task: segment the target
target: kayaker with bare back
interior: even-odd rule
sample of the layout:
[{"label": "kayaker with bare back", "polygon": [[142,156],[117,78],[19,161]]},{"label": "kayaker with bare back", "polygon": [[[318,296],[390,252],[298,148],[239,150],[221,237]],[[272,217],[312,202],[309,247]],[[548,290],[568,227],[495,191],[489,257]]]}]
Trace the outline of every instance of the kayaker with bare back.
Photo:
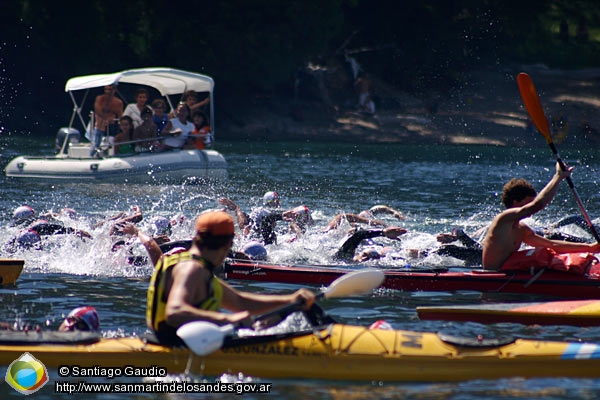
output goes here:
[{"label": "kayaker with bare back", "polygon": [[498,270],[513,260],[511,258],[520,256],[518,251],[523,243],[535,248],[545,248],[550,249],[556,253],[570,253],[583,252],[596,253],[600,251],[600,244],[574,243],[548,239],[537,234],[528,226],[521,221],[535,214],[547,206],[555,195],[561,181],[570,176],[574,167],[570,167],[563,171],[557,161],[555,175],[538,195],[530,183],[523,179],[512,179],[503,187],[502,202],[508,208],[495,217],[483,242],[483,250],[482,263],[484,269],[493,270]]}]

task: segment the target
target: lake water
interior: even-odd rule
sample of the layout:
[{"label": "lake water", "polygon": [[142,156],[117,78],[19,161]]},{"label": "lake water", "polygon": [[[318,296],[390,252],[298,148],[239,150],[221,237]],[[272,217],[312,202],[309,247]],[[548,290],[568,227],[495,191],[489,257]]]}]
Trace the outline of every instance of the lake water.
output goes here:
[{"label": "lake water", "polygon": [[[312,211],[317,227],[322,227],[334,215],[342,211],[355,213],[377,204],[386,204],[403,212],[407,219],[399,224],[409,230],[398,249],[435,247],[435,234],[462,227],[469,233],[485,225],[501,208],[499,193],[504,183],[512,177],[525,177],[540,190],[553,174],[555,160],[540,136],[540,147],[519,149],[478,146],[351,145],[347,144],[218,142],[218,147],[229,163],[230,180],[210,185],[172,185],[54,184],[8,180],[0,174],[0,208],[4,221],[0,230],[0,244],[9,241],[19,230],[9,226],[12,210],[25,203],[42,212],[70,207],[78,211],[79,219],[65,222],[93,234],[95,240],[84,242],[74,236],[44,238],[44,251],[21,251],[14,256],[26,259],[26,268],[16,285],[0,287],[0,321],[35,324],[55,329],[70,309],[83,304],[95,305],[100,315],[103,335],[109,337],[143,333],[146,291],[151,266],[133,267],[126,262],[126,253],[110,253],[112,241],[107,234],[108,225],[92,228],[97,221],[139,204],[147,220],[156,215],[170,217],[185,216],[188,220],[174,228],[172,238],[188,238],[191,234],[190,221],[203,210],[216,207],[216,198],[229,197],[247,211],[260,203],[264,191],[275,190],[281,195],[283,208],[306,204]],[[323,381],[274,380],[272,392],[281,398],[293,399],[382,398],[488,399],[513,398],[595,398],[600,388],[600,379],[514,379],[479,380],[456,383],[356,383]],[[476,292],[432,293],[379,290],[368,296],[322,301],[322,306],[341,322],[366,325],[383,318],[396,328],[421,331],[442,331],[458,335],[513,336],[559,340],[600,340],[600,328],[547,327],[500,324],[455,323],[417,320],[416,306],[482,302],[482,295]],[[597,150],[563,150],[563,158],[577,169],[572,178],[591,217],[595,218],[600,207]],[[304,260],[328,262],[330,254],[317,245],[316,234],[289,245],[283,232],[279,245],[268,247],[273,260]],[[18,154],[51,154],[54,138],[2,136],[0,140],[0,168]],[[553,203],[529,222],[533,225],[543,225],[579,211],[567,184],[562,185]],[[243,290],[278,292],[298,289],[295,285],[232,282]],[[486,295],[486,301],[542,300],[532,296]],[[36,398],[62,398],[53,394],[51,384],[36,394]],[[0,387],[1,398],[21,396],[3,383]],[[429,259],[428,263],[455,264],[457,260]],[[122,398],[142,398],[142,395],[129,395]],[[51,379],[57,379],[56,371],[50,371]],[[147,222],[141,222],[140,227],[148,228]],[[3,377],[7,368],[0,368]]]}]

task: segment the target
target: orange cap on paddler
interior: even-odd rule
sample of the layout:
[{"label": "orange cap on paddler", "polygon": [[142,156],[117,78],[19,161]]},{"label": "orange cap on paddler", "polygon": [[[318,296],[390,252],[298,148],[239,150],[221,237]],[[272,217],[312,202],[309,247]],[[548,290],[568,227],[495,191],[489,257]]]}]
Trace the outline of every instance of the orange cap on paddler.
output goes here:
[{"label": "orange cap on paddler", "polygon": [[196,233],[207,233],[213,236],[229,236],[234,234],[234,223],[232,217],[224,211],[211,211],[201,214],[196,221]]}]

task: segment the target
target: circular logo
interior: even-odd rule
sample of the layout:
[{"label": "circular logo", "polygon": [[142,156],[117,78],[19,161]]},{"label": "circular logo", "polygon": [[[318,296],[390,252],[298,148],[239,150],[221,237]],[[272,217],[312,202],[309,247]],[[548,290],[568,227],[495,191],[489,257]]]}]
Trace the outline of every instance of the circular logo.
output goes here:
[{"label": "circular logo", "polygon": [[20,358],[11,363],[7,370],[5,380],[12,388],[21,393],[27,395],[35,392],[45,385],[48,381],[48,375],[45,365],[38,360],[29,353],[25,351]]}]

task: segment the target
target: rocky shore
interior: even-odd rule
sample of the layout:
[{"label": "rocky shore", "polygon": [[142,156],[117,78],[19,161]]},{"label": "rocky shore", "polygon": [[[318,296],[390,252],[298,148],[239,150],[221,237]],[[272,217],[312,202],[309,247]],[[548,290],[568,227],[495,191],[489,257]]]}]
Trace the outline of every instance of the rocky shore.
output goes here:
[{"label": "rocky shore", "polygon": [[417,95],[391,89],[375,82],[373,93],[378,107],[374,116],[359,112],[351,107],[332,109],[318,100],[292,102],[289,98],[265,97],[242,102],[229,101],[219,120],[219,137],[226,139],[298,140],[303,141],[428,144],[475,144],[505,146],[537,146],[545,143],[532,125],[523,106],[516,82],[518,72],[527,72],[532,77],[547,117],[552,121],[554,142],[566,146],[597,145],[600,141],[600,69],[569,71],[551,70],[542,66],[515,66],[473,71],[462,75],[457,86],[450,91]]}]

